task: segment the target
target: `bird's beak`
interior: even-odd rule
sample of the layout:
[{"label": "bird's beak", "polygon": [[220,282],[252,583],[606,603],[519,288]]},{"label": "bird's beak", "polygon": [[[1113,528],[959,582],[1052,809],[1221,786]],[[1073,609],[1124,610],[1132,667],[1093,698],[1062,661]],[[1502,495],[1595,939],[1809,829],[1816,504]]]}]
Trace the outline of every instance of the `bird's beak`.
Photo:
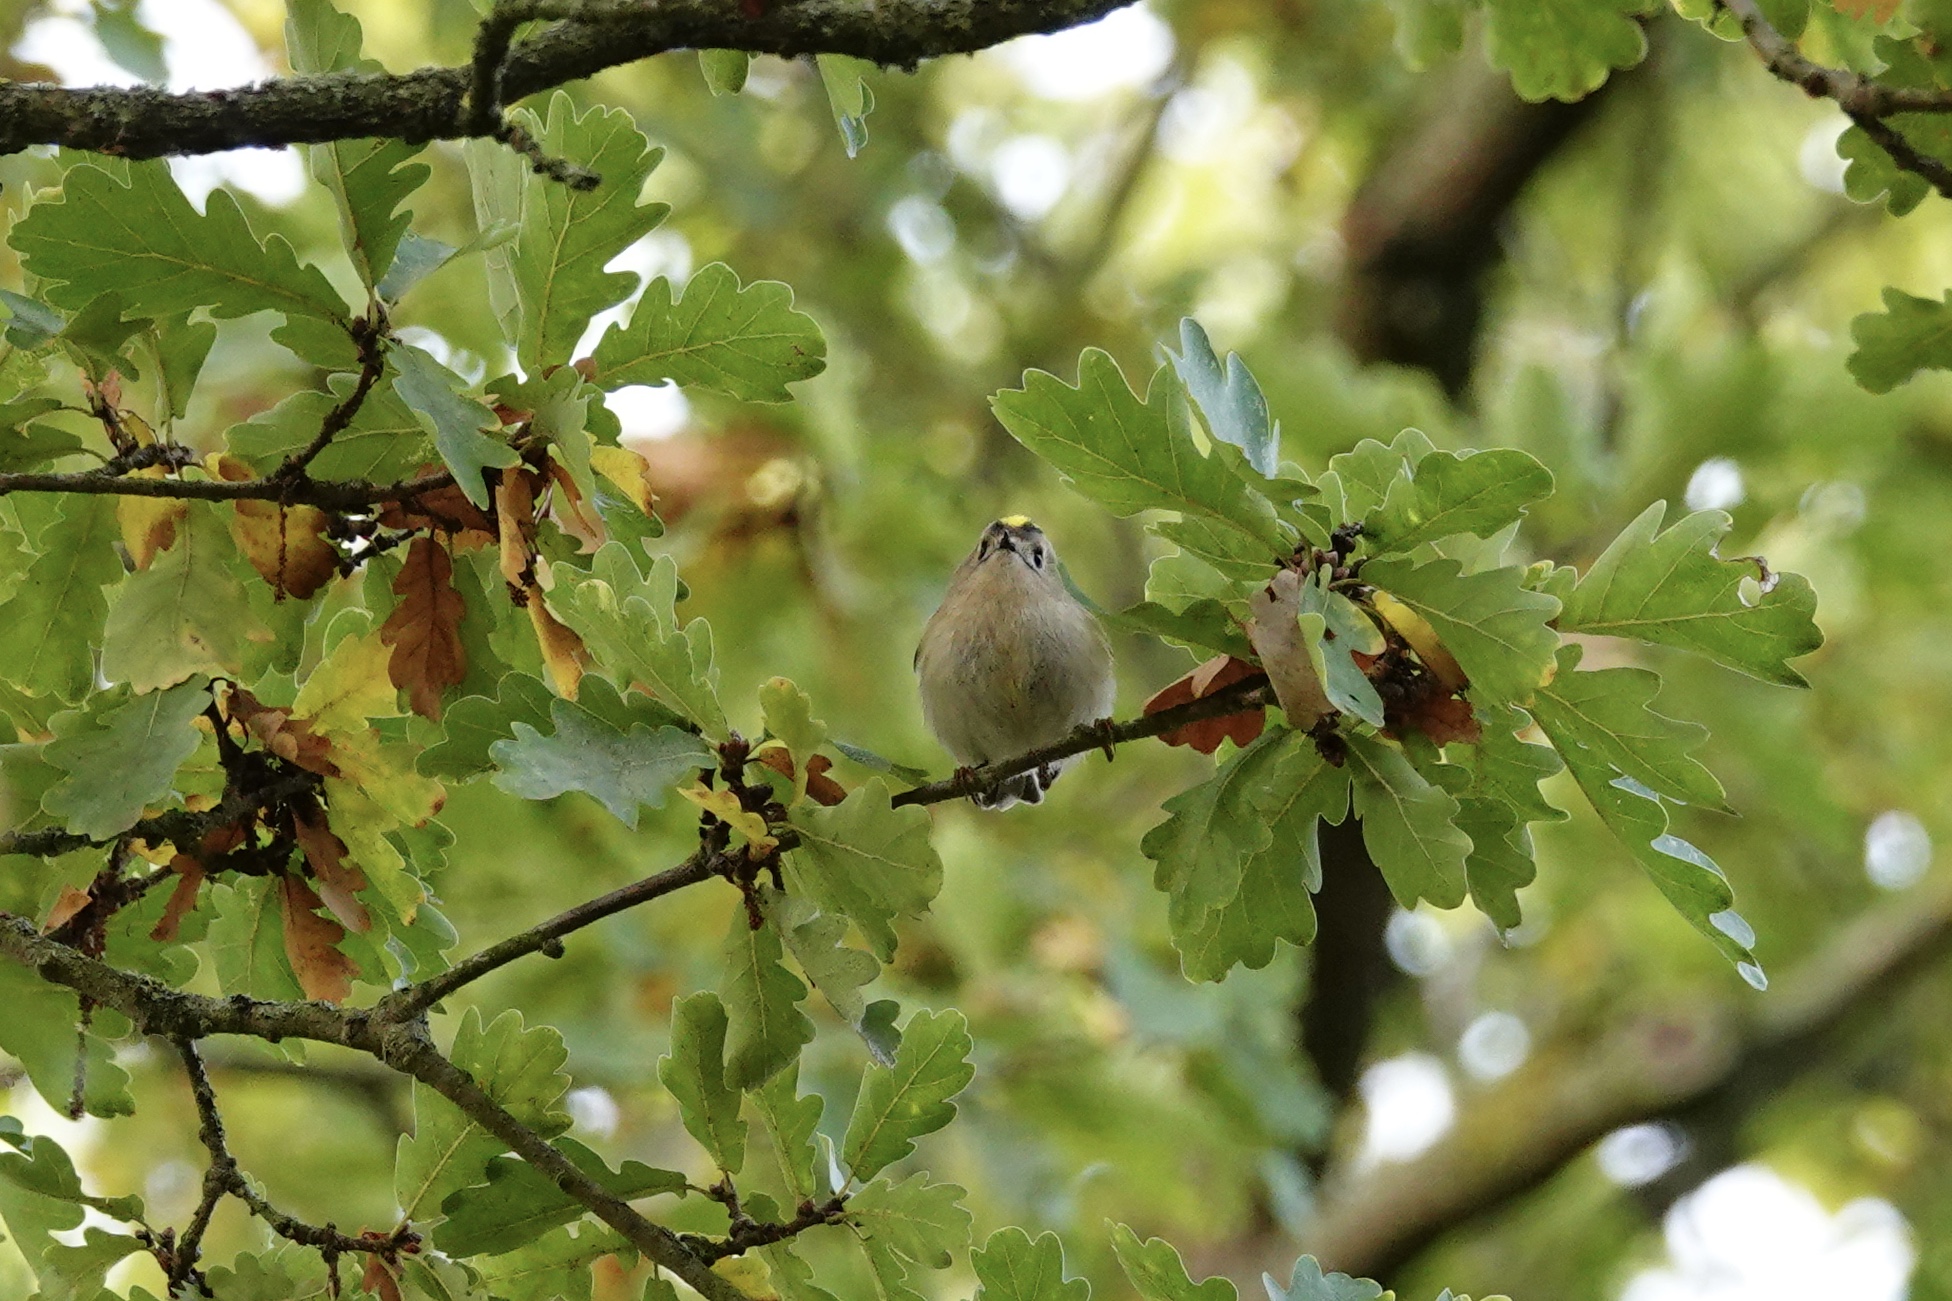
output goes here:
[{"label": "bird's beak", "polygon": [[1016,554],[1015,538],[1010,534],[1004,533],[998,537],[996,546],[999,551],[1006,551]]}]

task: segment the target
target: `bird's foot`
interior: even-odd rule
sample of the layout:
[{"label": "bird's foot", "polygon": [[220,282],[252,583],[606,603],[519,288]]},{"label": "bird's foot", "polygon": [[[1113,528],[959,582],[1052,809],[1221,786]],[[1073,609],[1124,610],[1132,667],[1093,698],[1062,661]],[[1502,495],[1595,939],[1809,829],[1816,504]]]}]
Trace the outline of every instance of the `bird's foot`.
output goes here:
[{"label": "bird's foot", "polygon": [[1115,760],[1115,748],[1117,743],[1116,724],[1112,718],[1105,717],[1088,724],[1089,729],[1098,737],[1099,743],[1108,761]]}]

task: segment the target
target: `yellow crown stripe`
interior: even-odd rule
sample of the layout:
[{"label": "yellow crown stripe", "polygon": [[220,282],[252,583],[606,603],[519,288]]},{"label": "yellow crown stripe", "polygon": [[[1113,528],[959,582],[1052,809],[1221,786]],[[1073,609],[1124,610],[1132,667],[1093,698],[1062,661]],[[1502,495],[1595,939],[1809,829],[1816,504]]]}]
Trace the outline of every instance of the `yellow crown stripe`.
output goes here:
[{"label": "yellow crown stripe", "polygon": [[1015,528],[1020,528],[1030,525],[1031,521],[1027,515],[1013,515],[1001,518],[998,522],[1008,527]]}]

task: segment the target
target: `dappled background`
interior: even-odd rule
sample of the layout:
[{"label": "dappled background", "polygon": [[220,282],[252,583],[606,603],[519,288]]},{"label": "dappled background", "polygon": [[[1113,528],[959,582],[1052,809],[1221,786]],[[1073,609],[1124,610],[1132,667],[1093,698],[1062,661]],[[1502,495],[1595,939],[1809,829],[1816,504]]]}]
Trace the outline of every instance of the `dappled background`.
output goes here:
[{"label": "dappled background", "polygon": [[[1952,1298],[1952,975],[1944,958],[1952,897],[1933,857],[1952,780],[1951,381],[1935,376],[1871,397],[1846,372],[1850,322],[1889,284],[1934,297],[1952,280],[1952,234],[1936,199],[1902,223],[1842,195],[1841,114],[1767,77],[1752,55],[1665,11],[1647,21],[1648,59],[1578,105],[1524,106],[1474,48],[1420,66],[1420,29],[1379,2],[1146,3],[1084,29],[871,79],[866,146],[850,159],[812,66],[758,59],[743,94],[713,97],[689,54],[619,69],[574,89],[579,102],[623,105],[666,154],[644,192],[673,211],[615,267],[679,281],[711,260],[790,285],[829,338],[830,367],[783,407],[641,388],[612,396],[628,440],[649,458],[689,601],[713,626],[733,723],[757,731],[756,685],[777,673],[801,684],[836,737],[940,774],[948,763],[922,728],[909,665],[918,631],[985,521],[1020,511],[1046,527],[1079,587],[1110,609],[1138,600],[1157,540],[1073,496],[990,417],[987,398],[1035,366],[1072,378],[1082,347],[1107,348],[1137,385],[1188,314],[1245,359],[1267,392],[1287,457],[1311,471],[1358,441],[1416,426],[1442,447],[1518,446],[1550,466],[1559,486],[1519,537],[1527,557],[1583,565],[1652,500],[1733,514],[1728,546],[1813,579],[1827,641],[1797,693],[1651,650],[1594,645],[1586,663],[1642,662],[1667,676],[1663,711],[1711,725],[1705,754],[1741,816],[1679,810],[1677,829],[1726,868],[1772,986],[1757,994],[1674,912],[1585,809],[1540,831],[1523,926],[1502,936],[1476,911],[1394,913],[1362,864],[1331,842],[1321,943],[1211,985],[1182,979],[1139,839],[1205,761],[1149,743],[1083,762],[1044,805],[991,816],[953,805],[934,812],[947,884],[876,993],[969,1013],[979,1053],[963,1122],[923,1146],[928,1168],[969,1188],[978,1234],[1012,1221],[1059,1230],[1074,1264],[1114,1298],[1103,1220],[1126,1220],[1251,1289],[1304,1248],[1421,1301],[1442,1286],[1530,1301]],[[673,996],[713,984],[732,891],[690,891],[576,936],[563,960],[512,965],[464,997],[559,1025],[569,1040],[578,1135],[604,1152],[668,1166],[698,1159],[654,1077]],[[351,1228],[392,1224],[391,1150],[411,1112],[402,1079],[320,1047],[303,1075],[248,1043],[211,1045],[238,1156],[294,1214]],[[456,838],[434,888],[462,933],[480,942],[684,857],[696,843],[689,810],[654,814],[633,834],[582,795],[529,804],[482,784],[453,788],[443,821]],[[284,71],[276,0],[2,5],[8,78],[230,86]],[[201,1178],[190,1100],[172,1060],[136,1060],[137,1116],[69,1125],[11,1073],[5,1108],[64,1141],[103,1186],[141,1191],[160,1220],[186,1216]],[[193,200],[220,183],[352,292],[332,210],[293,153],[242,153],[173,163]],[[252,320],[225,322],[181,438],[209,443],[306,379]],[[502,349],[478,269],[457,261],[409,300],[408,337],[470,374]],[[464,1],[345,3],[388,68],[465,61],[475,10]],[[433,145],[414,228],[461,246],[475,221],[459,150]],[[838,1124],[861,1066],[858,1040],[823,1032],[801,1073]],[[1158,641],[1118,640],[1121,717],[1191,663]],[[1868,31],[1818,8],[1809,49],[1861,58]],[[0,159],[0,203],[13,218],[52,160]],[[212,1230],[212,1260],[254,1239],[235,1203]],[[32,1286],[10,1244],[0,1247],[0,1297]],[[620,1275],[598,1278],[605,1301],[637,1295]],[[142,1257],[118,1276],[156,1286]]]}]

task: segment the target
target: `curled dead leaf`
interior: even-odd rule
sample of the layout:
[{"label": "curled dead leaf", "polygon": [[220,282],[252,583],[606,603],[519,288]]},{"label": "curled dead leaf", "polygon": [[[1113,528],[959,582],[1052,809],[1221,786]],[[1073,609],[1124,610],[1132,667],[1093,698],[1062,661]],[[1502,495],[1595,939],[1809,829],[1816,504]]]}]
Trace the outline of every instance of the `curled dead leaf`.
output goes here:
[{"label": "curled dead leaf", "polygon": [[[832,766],[832,761],[826,755],[816,754],[808,758],[807,769],[806,794],[818,803],[830,807],[843,803],[848,792],[838,781],[826,775]],[[795,766],[791,756],[784,746],[774,743],[759,748],[752,756],[759,762],[788,779],[795,778]]]},{"label": "curled dead leaf", "polygon": [[318,893],[324,904],[347,929],[364,934],[371,926],[370,915],[355,896],[368,885],[357,865],[346,860],[348,849],[342,840],[330,830],[322,810],[313,805],[308,808],[293,807],[293,826],[295,837],[318,883]]},{"label": "curled dead leaf", "polygon": [[[1250,677],[1263,676],[1259,665],[1223,654],[1210,659],[1156,693],[1145,704],[1142,712],[1148,715],[1213,694],[1223,688]],[[1188,746],[1208,756],[1216,752],[1222,741],[1232,739],[1237,746],[1245,746],[1260,736],[1265,726],[1265,710],[1258,706],[1247,710],[1189,723],[1162,734],[1159,739],[1170,746]]]},{"label": "curled dead leaf", "polygon": [[[168,549],[175,541],[178,524],[188,512],[188,500],[157,497],[123,496],[117,503],[117,517],[123,542],[136,569],[146,570],[158,552]],[[159,480],[167,476],[166,466],[150,466],[134,472],[131,476]]]},{"label": "curled dead leaf", "polygon": [[322,900],[303,880],[288,876],[280,878],[284,947],[293,972],[307,997],[333,1003],[342,1002],[350,993],[356,964],[336,947],[346,934],[340,923],[315,911],[324,906]]},{"label": "curled dead leaf", "polygon": [[92,901],[91,894],[72,885],[64,885],[43,924],[42,930],[44,934],[54,932],[67,923]]},{"label": "curled dead leaf", "polygon": [[527,608],[543,659],[556,692],[566,699],[575,700],[588,656],[580,636],[557,620],[547,609],[540,588],[531,587],[527,592]]},{"label": "curled dead leaf", "polygon": [[1252,617],[1245,630],[1291,726],[1305,731],[1336,710],[1328,698],[1316,670],[1300,624],[1302,575],[1295,569],[1283,568],[1259,591],[1248,597]]},{"label": "curled dead leaf", "polygon": [[194,858],[186,854],[176,854],[169,866],[178,877],[160,918],[148,937],[153,941],[166,943],[176,940],[183,918],[195,909],[200,887],[205,875],[201,864]]},{"label": "curled dead leaf", "polygon": [[379,630],[382,641],[391,647],[387,674],[394,685],[407,692],[411,709],[432,721],[440,721],[444,689],[458,684],[466,677],[467,659],[459,628],[466,611],[462,594],[452,586],[452,562],[445,548],[429,536],[414,538],[401,572],[396,576],[391,590],[402,599]]},{"label": "curled dead leaf", "polygon": [[534,505],[536,477],[523,466],[502,471],[495,489],[495,502],[501,575],[512,590],[520,590],[531,582],[535,532]]},{"label": "curled dead leaf", "polygon": [[609,536],[607,527],[591,501],[587,501],[577,489],[573,478],[565,467],[552,459],[549,469],[555,486],[551,516],[562,530],[577,541],[580,553],[592,553],[601,547]]}]

